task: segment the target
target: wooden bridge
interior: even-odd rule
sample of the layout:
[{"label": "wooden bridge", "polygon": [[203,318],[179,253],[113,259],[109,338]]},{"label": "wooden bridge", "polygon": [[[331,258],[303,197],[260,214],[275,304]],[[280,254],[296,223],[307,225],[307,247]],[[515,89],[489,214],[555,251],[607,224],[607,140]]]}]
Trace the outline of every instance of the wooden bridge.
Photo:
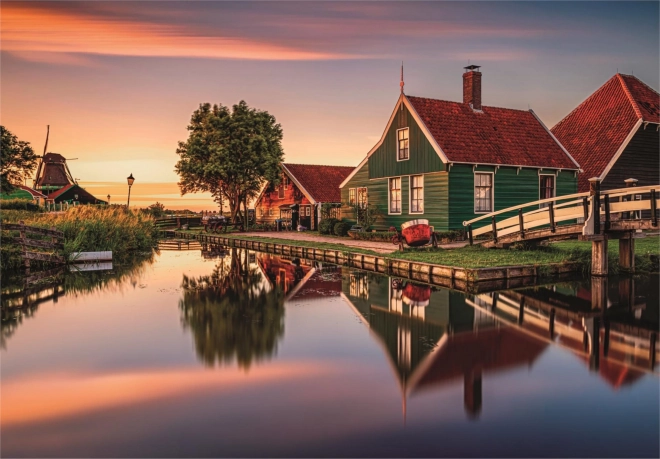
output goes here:
[{"label": "wooden bridge", "polygon": [[645,235],[638,230],[649,230],[658,229],[658,213],[660,185],[635,187],[636,180],[628,179],[626,188],[600,191],[600,180],[590,179],[590,191],[544,199],[515,206],[489,213],[462,223],[466,227],[470,244],[480,244],[486,247],[506,247],[514,242],[560,239],[574,237],[592,242],[592,275],[607,275],[607,239],[620,239],[620,265],[623,270],[634,271],[634,239]]}]

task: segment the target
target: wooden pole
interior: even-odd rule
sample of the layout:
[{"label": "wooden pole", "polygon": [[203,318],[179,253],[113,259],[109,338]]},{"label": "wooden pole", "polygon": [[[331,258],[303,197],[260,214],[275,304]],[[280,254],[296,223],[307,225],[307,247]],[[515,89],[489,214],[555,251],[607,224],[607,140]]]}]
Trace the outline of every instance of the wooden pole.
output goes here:
[{"label": "wooden pole", "polygon": [[523,213],[522,209],[519,209],[518,212],[519,221],[519,225],[520,237],[523,238],[524,238],[524,224]]},{"label": "wooden pole", "polygon": [[592,210],[594,217],[594,234],[600,234],[600,179],[596,178],[589,179],[590,185],[590,195],[592,198],[593,207]]},{"label": "wooden pole", "polygon": [[548,203],[548,207],[550,226],[551,232],[554,233],[556,229],[555,222],[554,207],[553,202],[549,202],[551,203]]}]

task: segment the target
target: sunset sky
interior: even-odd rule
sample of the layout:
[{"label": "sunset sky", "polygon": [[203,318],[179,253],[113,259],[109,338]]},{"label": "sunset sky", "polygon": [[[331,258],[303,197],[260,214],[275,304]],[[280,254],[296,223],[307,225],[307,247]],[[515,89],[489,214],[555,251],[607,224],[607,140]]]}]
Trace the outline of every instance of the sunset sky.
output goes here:
[{"label": "sunset sky", "polygon": [[457,101],[462,99],[462,68],[469,62],[483,66],[483,104],[523,109],[532,108],[550,128],[617,71],[633,74],[657,90],[659,86],[659,8],[657,2],[550,2],[385,3],[303,2],[51,2],[1,2],[1,123],[41,154],[47,125],[51,126],[49,150],[76,159],[69,166],[81,185],[100,197],[111,194],[113,203],[126,198],[125,177],[132,173],[136,178],[130,203],[141,206],[164,201],[170,208],[213,209],[215,204],[205,195],[179,197],[174,169],[177,141],[187,138],[186,126],[192,113],[202,101],[232,105],[243,99],[250,105],[271,112],[283,126],[286,162],[356,165],[380,137],[399,94],[400,61],[405,65],[405,90],[407,94]]}]

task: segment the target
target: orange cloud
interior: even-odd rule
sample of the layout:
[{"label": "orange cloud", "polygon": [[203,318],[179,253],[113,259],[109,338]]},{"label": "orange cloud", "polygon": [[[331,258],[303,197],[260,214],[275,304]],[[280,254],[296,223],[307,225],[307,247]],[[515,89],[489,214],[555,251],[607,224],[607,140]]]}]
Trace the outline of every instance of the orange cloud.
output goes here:
[{"label": "orange cloud", "polygon": [[23,53],[82,53],[108,55],[238,59],[267,60],[316,60],[346,58],[351,56],[341,54],[309,51],[294,47],[273,44],[241,37],[196,35],[192,34],[184,27],[170,24],[160,25],[144,22],[111,19],[83,14],[75,14],[4,3],[0,21],[2,32],[1,49],[19,55]]},{"label": "orange cloud", "polygon": [[285,380],[324,376],[337,369],[308,362],[271,364],[252,368],[248,374],[237,368],[210,371],[202,368],[184,368],[112,374],[81,375],[77,374],[46,374],[39,378],[19,379],[2,383],[2,406],[0,426],[4,427],[74,415],[170,397],[174,397],[202,390],[231,390],[249,385]]}]

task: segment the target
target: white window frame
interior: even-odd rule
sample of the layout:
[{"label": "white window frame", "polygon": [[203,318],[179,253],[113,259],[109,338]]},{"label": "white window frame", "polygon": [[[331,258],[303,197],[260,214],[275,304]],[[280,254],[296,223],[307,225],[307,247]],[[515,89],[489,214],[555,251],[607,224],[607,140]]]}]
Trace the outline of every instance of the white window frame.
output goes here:
[{"label": "white window frame", "polygon": [[[494,194],[495,184],[494,177],[495,173],[488,171],[474,171],[472,196],[473,198],[473,210],[474,214],[487,214],[493,212],[495,207],[494,198]],[[475,195],[476,183],[476,176],[479,174],[491,174],[491,210],[487,211],[476,211],[476,199]]]},{"label": "white window frame", "polygon": [[[403,205],[402,196],[402,177],[389,177],[388,180],[388,215],[402,215],[402,203]],[[391,202],[392,180],[399,180],[399,211],[393,211],[391,208],[392,200]]]},{"label": "white window frame", "polygon": [[423,215],[426,210],[418,211],[412,211],[412,187],[413,177],[420,177],[421,179],[422,198],[421,199],[423,208],[425,209],[425,182],[423,173],[422,174],[414,175],[409,176],[409,214],[414,215]]},{"label": "white window frame", "polygon": [[[397,162],[406,161],[410,160],[410,134],[409,127],[404,127],[406,128],[397,129],[396,134],[396,154]],[[402,131],[407,131],[408,133],[407,139],[408,143],[408,150],[407,148],[408,157],[402,159],[400,155],[400,151],[399,134]]]},{"label": "white window frame", "polygon": [[356,190],[356,204],[360,206],[359,196],[360,198],[360,190],[364,190],[365,201],[364,202],[364,208],[368,207],[368,187],[357,187]]},{"label": "white window frame", "polygon": [[[548,173],[539,173],[538,195],[538,200],[544,199],[546,198],[541,198],[540,194],[541,190],[541,178],[544,176],[548,176],[553,177],[553,193],[551,197],[556,197],[557,182],[557,178],[556,174]],[[547,208],[549,204],[545,203],[545,204],[541,203],[540,205],[539,203],[539,208]]]}]

